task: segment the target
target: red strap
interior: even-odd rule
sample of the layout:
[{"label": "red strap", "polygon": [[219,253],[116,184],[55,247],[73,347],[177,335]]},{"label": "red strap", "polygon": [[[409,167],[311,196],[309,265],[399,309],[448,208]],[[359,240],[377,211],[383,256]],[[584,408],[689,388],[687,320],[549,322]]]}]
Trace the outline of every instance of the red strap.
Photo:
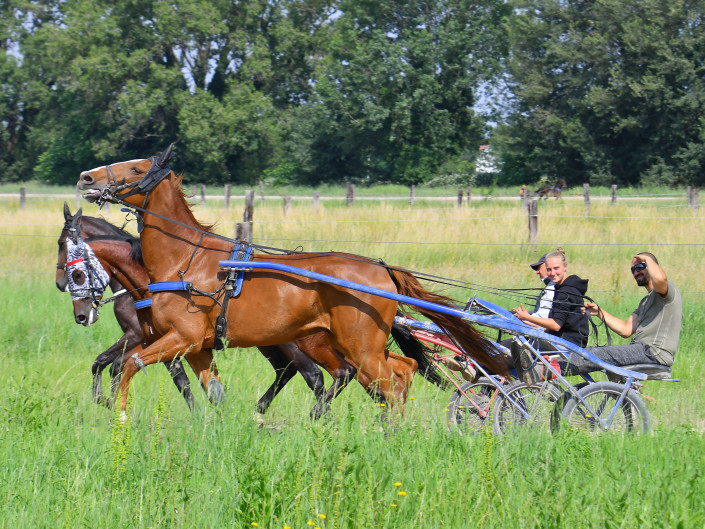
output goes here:
[{"label": "red strap", "polygon": [[82,257],[66,263],[66,266],[71,266],[75,264],[77,264],[84,261],[84,257],[83,259]]}]

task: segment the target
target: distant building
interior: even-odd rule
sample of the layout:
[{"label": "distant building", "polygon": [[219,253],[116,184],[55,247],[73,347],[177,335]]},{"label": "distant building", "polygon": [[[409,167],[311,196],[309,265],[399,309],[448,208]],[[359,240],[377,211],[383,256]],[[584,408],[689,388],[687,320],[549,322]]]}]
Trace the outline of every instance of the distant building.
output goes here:
[{"label": "distant building", "polygon": [[492,151],[492,147],[488,145],[481,145],[479,148],[480,152],[476,161],[476,177],[477,183],[481,185],[491,183],[492,179],[500,173],[500,164],[496,157]]}]

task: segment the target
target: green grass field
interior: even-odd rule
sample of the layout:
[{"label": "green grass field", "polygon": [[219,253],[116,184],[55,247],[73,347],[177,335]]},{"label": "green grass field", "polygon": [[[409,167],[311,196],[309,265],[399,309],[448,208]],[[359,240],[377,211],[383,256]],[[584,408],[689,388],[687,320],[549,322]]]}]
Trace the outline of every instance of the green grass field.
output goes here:
[{"label": "green grass field", "polygon": [[[528,264],[558,245],[567,249],[570,271],[591,280],[589,294],[609,311],[627,317],[642,295],[629,274],[630,257],[638,251],[652,250],[684,296],[684,325],[673,374],[681,383],[647,382],[644,388],[654,432],[645,436],[591,436],[565,429],[554,435],[529,429],[498,438],[487,432],[469,436],[447,429],[445,408],[450,395],[416,377],[404,416],[393,416],[385,427],[379,421],[381,411],[354,382],[335,402],[327,419],[314,423],[307,418],[315,399],[298,376],[274,402],[261,429],[253,419],[254,403],[274,379],[269,363],[254,349],[232,349],[216,357],[228,395],[221,409],[210,406],[192,378],[199,409],[191,415],[162,367],[154,366],[135,376],[131,393],[131,421],[122,426],[113,413],[90,402],[91,366],[94,358],[121,335],[108,307],[96,324],[86,329],[74,324],[69,296],[54,287],[56,241],[63,223],[61,198],[34,198],[20,211],[15,198],[0,198],[0,234],[4,249],[0,258],[0,344],[0,527],[124,527],[399,528],[616,527],[623,528],[704,527],[705,397],[703,250],[703,216],[685,207],[685,197],[667,201],[626,201],[615,206],[595,202],[587,219],[581,201],[547,201],[540,203],[538,247],[527,245],[527,217],[516,200],[477,202],[458,210],[453,203],[420,202],[413,208],[401,202],[361,201],[349,209],[340,202],[326,201],[314,212],[310,202],[296,201],[285,218],[280,200],[256,201],[254,241],[269,246],[317,251],[333,249],[384,258],[388,263],[473,283],[473,290],[439,289],[461,300],[474,293],[510,308],[515,302],[496,289],[539,286]],[[198,219],[217,223],[217,232],[231,236],[243,210],[241,200],[225,212],[221,206],[195,207]],[[124,214],[115,207],[101,214],[121,225]],[[101,215],[94,205],[84,204],[84,215]]]}]

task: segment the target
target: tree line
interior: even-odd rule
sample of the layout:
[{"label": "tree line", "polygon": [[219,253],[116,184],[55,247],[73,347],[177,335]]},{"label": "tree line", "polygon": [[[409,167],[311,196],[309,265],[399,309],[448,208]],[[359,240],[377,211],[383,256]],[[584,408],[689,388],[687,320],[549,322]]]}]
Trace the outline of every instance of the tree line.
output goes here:
[{"label": "tree line", "polygon": [[[523,183],[564,178],[570,183],[701,185],[705,178],[705,5],[697,1],[621,0],[245,0],[3,0],[0,9],[0,182],[36,180],[59,184],[75,183],[79,170],[156,153],[177,140],[177,166],[193,180],[209,184],[266,182],[270,184],[373,183],[428,184]],[[492,173],[475,172],[480,145],[489,144],[497,162]]]}]

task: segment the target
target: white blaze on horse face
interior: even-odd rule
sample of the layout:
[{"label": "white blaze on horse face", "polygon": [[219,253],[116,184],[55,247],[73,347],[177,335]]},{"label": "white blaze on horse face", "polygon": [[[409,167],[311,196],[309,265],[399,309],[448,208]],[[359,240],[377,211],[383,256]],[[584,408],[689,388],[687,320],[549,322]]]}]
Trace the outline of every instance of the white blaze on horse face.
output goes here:
[{"label": "white blaze on horse face", "polygon": [[[113,165],[133,164],[144,161],[144,159],[132,159],[134,160],[129,160],[124,162],[120,162]],[[107,165],[102,166],[96,167],[84,172],[91,173],[92,173],[96,171],[102,170],[107,168]]]}]

